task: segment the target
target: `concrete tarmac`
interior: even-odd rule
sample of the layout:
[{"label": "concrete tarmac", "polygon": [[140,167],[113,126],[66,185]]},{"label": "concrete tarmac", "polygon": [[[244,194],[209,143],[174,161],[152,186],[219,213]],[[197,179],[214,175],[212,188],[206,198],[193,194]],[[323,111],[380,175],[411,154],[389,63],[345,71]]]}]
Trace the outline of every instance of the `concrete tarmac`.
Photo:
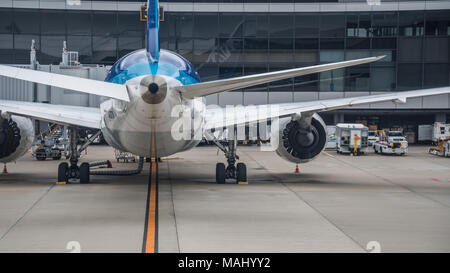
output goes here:
[{"label": "concrete tarmac", "polygon": [[[159,164],[157,238],[158,252],[369,252],[374,247],[382,252],[450,252],[450,159],[429,155],[425,146],[411,146],[407,156],[399,157],[370,154],[358,157],[339,155],[334,151],[325,151],[316,160],[300,165],[300,174],[294,174],[295,165],[281,159],[273,152],[261,152],[258,147],[239,147],[238,154],[247,165],[249,185],[228,184],[220,185],[215,183],[215,162],[225,162],[224,156],[212,147],[201,147],[169,157]],[[0,174],[0,252],[69,252],[74,242],[81,247],[81,252],[142,252],[150,164],[145,164],[143,174],[131,177],[93,176],[89,185],[71,184],[55,186],[58,161],[37,161],[27,154],[15,164],[8,164],[9,175]],[[114,159],[113,149],[105,146],[91,146],[82,161]],[[115,168],[135,168],[137,164],[113,163]]]}]

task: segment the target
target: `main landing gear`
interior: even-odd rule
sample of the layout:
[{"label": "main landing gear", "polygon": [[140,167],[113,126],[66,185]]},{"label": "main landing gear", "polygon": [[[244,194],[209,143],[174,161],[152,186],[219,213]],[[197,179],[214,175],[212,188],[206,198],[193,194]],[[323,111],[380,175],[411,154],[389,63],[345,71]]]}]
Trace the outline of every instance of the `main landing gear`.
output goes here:
[{"label": "main landing gear", "polygon": [[71,179],[79,179],[81,184],[86,184],[90,182],[90,167],[89,163],[83,163],[78,167],[78,161],[80,157],[81,152],[85,150],[94,140],[95,138],[99,136],[101,132],[100,130],[92,136],[83,144],[78,148],[78,145],[80,138],[81,131],[77,128],[73,127],[69,127],[69,134],[70,142],[69,146],[70,152],[70,156],[69,163],[65,162],[60,163],[58,167],[58,182],[67,182]]},{"label": "main landing gear", "polygon": [[227,164],[226,168],[224,163],[216,163],[216,182],[219,184],[224,184],[227,179],[235,179],[236,183],[243,182],[247,182],[247,171],[245,163],[236,163],[236,159],[239,159],[235,152],[236,150],[236,140],[230,140],[223,144],[217,140],[213,138],[213,143],[221,150],[223,151],[227,160],[228,166]]}]

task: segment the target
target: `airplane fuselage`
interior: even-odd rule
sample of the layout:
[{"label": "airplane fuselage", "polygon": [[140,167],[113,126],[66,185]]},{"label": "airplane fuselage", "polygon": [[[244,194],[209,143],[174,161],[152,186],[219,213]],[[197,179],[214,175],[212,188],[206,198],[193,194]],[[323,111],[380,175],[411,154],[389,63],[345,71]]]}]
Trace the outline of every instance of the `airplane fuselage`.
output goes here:
[{"label": "airplane fuselage", "polygon": [[[199,126],[191,126],[192,135],[202,134],[203,114],[205,107],[204,99],[185,100],[172,87],[200,82],[197,73],[189,62],[177,54],[162,50],[159,62],[155,63],[148,59],[145,50],[139,50],[126,55],[112,67],[106,81],[128,85],[129,102],[112,99],[105,100],[100,106],[102,115],[101,129],[105,139],[110,145],[120,150],[125,151],[141,156],[155,156],[160,157],[169,155],[195,147],[202,140],[197,138],[178,139],[174,138],[172,131],[175,122],[180,121],[181,111],[172,112],[176,109],[183,109],[200,118]],[[154,93],[150,92],[152,83],[158,85],[157,89]]]}]

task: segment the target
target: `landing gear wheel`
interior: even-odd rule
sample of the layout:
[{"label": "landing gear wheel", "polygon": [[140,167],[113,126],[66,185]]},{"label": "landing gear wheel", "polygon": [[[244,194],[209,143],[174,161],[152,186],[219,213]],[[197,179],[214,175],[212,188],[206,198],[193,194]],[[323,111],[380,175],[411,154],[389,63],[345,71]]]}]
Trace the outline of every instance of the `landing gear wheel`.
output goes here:
[{"label": "landing gear wheel", "polygon": [[219,184],[225,184],[226,173],[225,168],[225,164],[223,163],[217,163],[216,166],[216,182]]},{"label": "landing gear wheel", "polygon": [[81,184],[88,184],[90,181],[90,168],[89,163],[82,163],[79,169],[80,183]]},{"label": "landing gear wheel", "polygon": [[246,165],[243,163],[238,163],[236,167],[236,171],[237,183],[242,182],[247,182],[247,172]]},{"label": "landing gear wheel", "polygon": [[69,166],[67,162],[63,162],[59,164],[58,169],[58,182],[68,182],[68,174]]}]

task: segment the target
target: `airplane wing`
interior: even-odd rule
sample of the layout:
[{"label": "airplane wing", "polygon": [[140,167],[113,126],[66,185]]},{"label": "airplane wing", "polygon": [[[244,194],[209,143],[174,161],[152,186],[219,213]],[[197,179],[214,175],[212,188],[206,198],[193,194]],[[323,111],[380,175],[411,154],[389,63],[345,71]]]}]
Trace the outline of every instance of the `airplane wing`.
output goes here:
[{"label": "airplane wing", "polygon": [[372,57],[347,61],[312,66],[278,71],[245,76],[238,77],[227,79],[205,82],[177,87],[176,90],[180,92],[183,97],[187,99],[191,99],[197,97],[201,97],[221,92],[234,90],[284,79],[310,74],[327,71],[335,69],[358,65],[373,62],[383,58],[386,56],[379,56],[377,57]]},{"label": "airplane wing", "polygon": [[96,108],[64,105],[57,105],[42,103],[37,103],[16,101],[0,100],[0,112],[7,112],[13,115],[22,116],[64,125],[75,125],[79,126],[100,129],[101,116],[100,109]]},{"label": "airplane wing", "polygon": [[444,87],[440,88],[424,89],[419,90],[399,92],[391,92],[383,94],[345,98],[321,100],[307,102],[272,104],[253,106],[243,106],[234,110],[219,108],[207,108],[205,120],[206,122],[205,129],[210,129],[263,121],[273,118],[281,117],[279,118],[288,117],[297,114],[301,116],[302,113],[312,113],[352,107],[365,104],[390,101],[397,103],[405,103],[408,98],[445,94],[450,94],[450,87]]},{"label": "airplane wing", "polygon": [[76,91],[108,97],[129,102],[129,97],[126,85],[122,85],[118,84],[95,80],[65,75],[15,67],[10,66],[0,65],[0,76],[2,76],[33,82]]}]

